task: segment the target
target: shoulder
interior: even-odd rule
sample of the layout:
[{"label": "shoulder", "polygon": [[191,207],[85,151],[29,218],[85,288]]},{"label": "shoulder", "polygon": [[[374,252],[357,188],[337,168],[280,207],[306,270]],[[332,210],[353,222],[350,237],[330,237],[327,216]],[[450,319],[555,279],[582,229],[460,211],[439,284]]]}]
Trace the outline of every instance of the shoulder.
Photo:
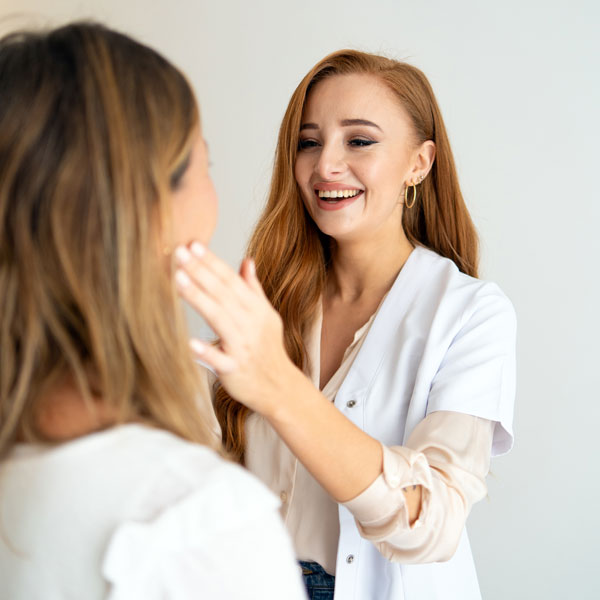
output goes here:
[{"label": "shoulder", "polygon": [[278,500],[245,470],[222,457],[209,447],[187,441],[167,431],[139,424],[129,424],[114,427],[30,456],[27,460],[39,471],[54,474],[66,473],[77,474],[77,479],[93,497],[96,505],[114,513],[116,519],[150,520],[187,496],[194,495],[194,501],[206,514],[232,512],[247,515],[250,510],[267,506],[274,510],[278,505]]},{"label": "shoulder", "polygon": [[140,492],[135,508],[127,517],[119,522],[110,537],[103,563],[103,574],[117,589],[126,590],[131,586],[141,590],[146,584],[149,571],[159,573],[165,562],[181,556],[202,556],[206,559],[220,548],[231,548],[250,524],[261,524],[267,537],[273,528],[279,527],[278,514],[279,501],[267,488],[241,467],[226,460],[208,448],[187,442],[163,432],[143,432],[144,442],[155,442],[147,460],[156,459],[153,477],[146,481]]},{"label": "shoulder", "polygon": [[245,469],[219,456],[211,450],[202,448],[202,452],[187,452],[179,457],[176,463],[169,463],[170,470],[189,486],[187,494],[192,500],[196,510],[200,510],[207,528],[218,530],[225,528],[235,528],[262,513],[271,512],[275,513],[279,507],[279,500],[258,480]]},{"label": "shoulder", "polygon": [[169,432],[142,426],[126,426],[117,436],[110,448],[114,460],[124,461],[126,471],[132,472],[136,466],[139,473],[145,473],[144,478],[137,480],[141,486],[134,510],[143,518],[152,516],[186,496],[194,495],[194,503],[202,508],[205,515],[230,512],[245,515],[254,508],[267,506],[273,509],[278,507],[278,500],[259,482],[244,469],[224,458],[208,447],[184,440]]},{"label": "shoulder", "polygon": [[415,263],[413,271],[421,271],[419,281],[422,285],[418,293],[425,303],[429,303],[443,312],[447,312],[450,317],[462,321],[468,320],[475,313],[504,315],[507,320],[512,321],[516,320],[513,304],[496,283],[472,277],[460,271],[454,262],[424,247],[416,247],[415,252]]}]

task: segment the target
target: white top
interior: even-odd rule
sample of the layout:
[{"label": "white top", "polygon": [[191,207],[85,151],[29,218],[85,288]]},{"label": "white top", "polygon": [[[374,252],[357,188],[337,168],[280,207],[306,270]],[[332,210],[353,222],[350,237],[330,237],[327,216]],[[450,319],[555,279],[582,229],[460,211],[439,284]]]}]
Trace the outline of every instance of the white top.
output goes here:
[{"label": "white top", "polygon": [[140,425],[124,425],[53,447],[18,445],[0,467],[0,598],[14,600],[55,600],[78,599],[141,600],[211,598],[222,600],[261,599],[305,599],[304,587],[285,530],[277,513],[278,501],[247,472],[219,457],[208,448],[185,441],[169,433]]},{"label": "white top", "polygon": [[[442,505],[450,502],[466,516],[471,505],[464,491],[441,485],[444,477],[433,478],[441,454],[423,433],[428,414],[453,412],[466,417],[458,427],[464,441],[480,444],[475,428],[485,433],[486,421],[493,427],[491,455],[507,452],[512,444],[512,423],[515,382],[515,317],[513,307],[496,285],[461,274],[453,262],[419,246],[410,255],[380,307],[333,401],[341,413],[384,445],[384,474],[375,482],[378,490],[392,488],[401,503],[401,487],[418,483],[426,488],[424,512],[434,516],[420,519],[413,529],[407,528],[400,511],[383,518],[348,504],[338,506],[339,536],[336,565],[336,600],[475,600],[481,598],[468,540],[463,527],[437,540],[436,551],[417,553],[415,562],[402,555],[415,540],[438,535],[440,511],[427,512],[427,503],[437,495]],[[260,450],[264,439],[255,437],[250,426],[246,458],[249,468],[257,473],[275,474],[268,483],[273,490],[285,490],[284,482],[293,480],[294,460],[279,461],[281,455]],[[481,484],[470,478],[472,497],[481,496]],[[487,470],[483,463],[470,465],[473,471]],[[432,427],[439,427],[438,415]]]},{"label": "white top", "polygon": [[[443,545],[452,552],[460,538],[470,507],[487,493],[485,478],[489,470],[490,454],[495,424],[491,421],[458,412],[439,411],[426,416],[406,444],[406,448],[391,450],[384,446],[384,471],[366,490],[344,505],[355,516],[363,537],[373,540],[384,555],[409,563],[428,562],[429,557],[438,558]],[[339,533],[338,505],[295,457],[268,422],[256,413],[247,420],[247,466],[279,495],[282,502],[281,514],[294,543],[296,555],[300,560],[316,561],[330,574],[335,574]],[[345,352],[340,366],[322,390],[323,396],[333,401],[362,345],[377,311],[355,333],[353,340]],[[319,310],[312,325],[305,334],[308,362],[307,374],[315,386],[319,387],[322,310]],[[410,528],[402,488],[418,483],[425,487],[419,520]],[[407,448],[423,454],[427,461],[418,460],[413,467],[406,464]],[[390,486],[388,480],[393,472],[400,473],[406,486]],[[435,536],[421,523],[436,522]]]}]

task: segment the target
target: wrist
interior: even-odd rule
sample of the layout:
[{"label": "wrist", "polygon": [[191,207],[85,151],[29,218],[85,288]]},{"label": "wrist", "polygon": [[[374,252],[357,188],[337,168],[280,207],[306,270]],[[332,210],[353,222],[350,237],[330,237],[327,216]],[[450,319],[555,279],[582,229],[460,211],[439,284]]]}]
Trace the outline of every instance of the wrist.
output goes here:
[{"label": "wrist", "polygon": [[303,372],[299,369],[289,360],[286,364],[273,371],[276,376],[273,380],[273,384],[267,392],[267,398],[265,398],[265,410],[262,415],[271,423],[285,423],[293,420],[292,412],[298,409],[301,403],[301,399],[305,396],[305,387],[308,383],[312,388],[312,385]]}]

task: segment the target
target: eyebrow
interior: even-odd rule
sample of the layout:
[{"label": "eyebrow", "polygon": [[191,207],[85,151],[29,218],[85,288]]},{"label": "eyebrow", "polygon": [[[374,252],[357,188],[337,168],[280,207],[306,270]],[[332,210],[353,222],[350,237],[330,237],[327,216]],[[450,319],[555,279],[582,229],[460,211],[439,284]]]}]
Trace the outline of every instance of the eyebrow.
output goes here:
[{"label": "eyebrow", "polygon": [[[347,126],[362,125],[376,128],[381,131],[381,128],[375,123],[371,121],[364,119],[356,118],[358,119],[345,119],[341,121],[341,126]],[[319,126],[315,123],[305,123],[301,125],[300,130],[311,129],[319,129]]]}]

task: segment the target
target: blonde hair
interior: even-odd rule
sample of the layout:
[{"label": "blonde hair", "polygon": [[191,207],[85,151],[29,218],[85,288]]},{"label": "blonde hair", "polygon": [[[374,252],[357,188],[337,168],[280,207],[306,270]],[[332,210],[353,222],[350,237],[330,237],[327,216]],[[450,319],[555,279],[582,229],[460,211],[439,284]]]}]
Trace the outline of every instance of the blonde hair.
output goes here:
[{"label": "blonde hair", "polygon": [[[304,207],[294,173],[303,108],[312,88],[325,78],[348,74],[367,74],[375,76],[393,92],[411,119],[417,144],[431,139],[436,144],[436,157],[430,174],[420,186],[417,203],[409,210],[403,210],[403,230],[413,244],[423,245],[454,261],[461,271],[476,277],[478,261],[478,238],[461,193],[449,141],[438,105],[429,82],[420,70],[403,62],[352,50],[342,50],[331,54],[316,64],[302,80],[292,95],[280,128],[269,197],[249,244],[249,254],[255,258],[258,276],[268,297],[280,314],[284,323],[286,349],[293,362],[300,368],[305,368],[306,352],[303,340],[304,328],[313,316],[324,286],[330,255],[330,238],[321,233]],[[222,386],[216,385],[215,409],[221,426],[224,446],[243,463],[245,442],[244,426],[249,410],[229,396]]]},{"label": "blonde hair", "polygon": [[170,230],[170,195],[190,150],[192,133],[199,120],[194,94],[184,76],[155,51],[121,34],[94,23],[75,23],[47,32],[17,32],[0,39],[0,378],[0,457],[20,435],[29,441],[43,438],[34,421],[39,398],[55,378],[69,373],[74,379],[92,411],[94,394],[116,410],[119,422],[143,420],[192,441],[211,443],[211,432],[196,406],[200,386],[196,368],[188,351],[185,323],[162,249],[164,232]]}]

